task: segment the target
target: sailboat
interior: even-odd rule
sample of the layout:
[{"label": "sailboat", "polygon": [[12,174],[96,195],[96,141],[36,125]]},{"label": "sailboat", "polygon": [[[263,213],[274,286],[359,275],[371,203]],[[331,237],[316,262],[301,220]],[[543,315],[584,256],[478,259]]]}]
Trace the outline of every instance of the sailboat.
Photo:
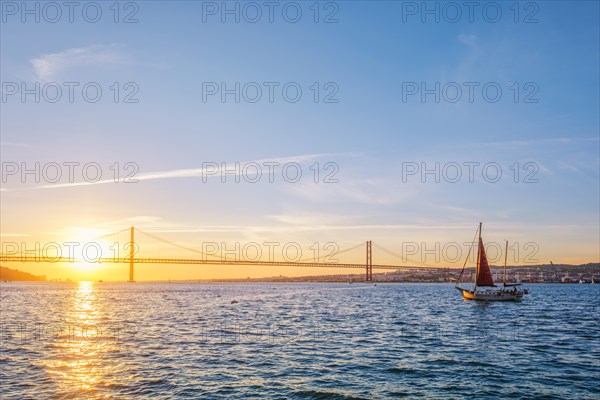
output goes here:
[{"label": "sailboat", "polygon": [[[470,300],[493,301],[520,301],[527,292],[526,290],[520,290],[516,287],[521,284],[506,284],[506,271],[507,251],[505,251],[505,259],[503,283],[500,289],[494,283],[485,251],[481,234],[482,226],[480,222],[478,230],[478,242],[477,265],[473,288],[466,288],[459,286],[468,258],[469,260],[470,250],[460,275],[455,286],[456,289],[460,291],[465,299]],[[508,241],[505,246],[508,247]]]}]

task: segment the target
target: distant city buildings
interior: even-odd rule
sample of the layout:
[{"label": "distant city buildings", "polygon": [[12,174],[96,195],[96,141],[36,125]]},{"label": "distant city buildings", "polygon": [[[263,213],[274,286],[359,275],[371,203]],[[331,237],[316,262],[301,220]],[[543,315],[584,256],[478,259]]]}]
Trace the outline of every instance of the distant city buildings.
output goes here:
[{"label": "distant city buildings", "polygon": [[[506,283],[600,283],[600,263],[581,265],[552,265],[518,266],[509,267],[506,272]],[[377,282],[428,282],[433,283],[454,281],[459,278],[461,270],[444,268],[433,268],[431,269],[407,270],[398,270],[390,272],[373,272],[373,280]],[[282,276],[262,279],[252,279],[256,281],[289,282],[346,282],[351,283],[364,281],[364,273],[353,273],[355,274],[330,275],[299,277],[286,277]],[[495,282],[501,283],[504,278],[504,269],[500,267],[492,267],[492,276]],[[467,282],[474,280],[474,268],[464,270],[461,281]]]}]

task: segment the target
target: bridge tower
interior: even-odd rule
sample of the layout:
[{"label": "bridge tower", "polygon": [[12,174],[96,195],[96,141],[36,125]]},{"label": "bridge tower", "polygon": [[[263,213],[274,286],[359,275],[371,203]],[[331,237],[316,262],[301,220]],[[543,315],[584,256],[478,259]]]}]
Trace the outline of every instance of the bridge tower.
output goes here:
[{"label": "bridge tower", "polygon": [[372,282],[373,280],[372,271],[373,267],[372,258],[372,241],[367,241],[366,244],[366,282]]},{"label": "bridge tower", "polygon": [[130,252],[129,259],[129,282],[134,282],[134,256],[135,250],[134,252],[135,247],[134,236],[134,227],[130,227],[130,239],[129,248]]}]

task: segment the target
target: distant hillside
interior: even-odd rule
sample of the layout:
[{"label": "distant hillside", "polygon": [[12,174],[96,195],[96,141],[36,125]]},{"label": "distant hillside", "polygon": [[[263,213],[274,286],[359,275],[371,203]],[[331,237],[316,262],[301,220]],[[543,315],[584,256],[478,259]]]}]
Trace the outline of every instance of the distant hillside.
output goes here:
[{"label": "distant hillside", "polygon": [[33,275],[29,273],[0,266],[0,281],[46,281],[46,276],[39,276]]}]

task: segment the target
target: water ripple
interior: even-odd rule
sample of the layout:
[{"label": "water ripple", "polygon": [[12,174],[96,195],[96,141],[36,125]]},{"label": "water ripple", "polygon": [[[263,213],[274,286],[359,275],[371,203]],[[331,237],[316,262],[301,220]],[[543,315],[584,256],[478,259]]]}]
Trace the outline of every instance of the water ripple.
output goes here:
[{"label": "water ripple", "polygon": [[355,399],[404,398],[451,399],[455,398],[598,399],[600,368],[600,285],[530,285],[530,295],[521,303],[479,303],[463,301],[450,285],[402,284],[398,285],[336,284],[126,284],[4,283],[0,285],[1,308],[0,377],[3,399],[42,398],[208,398]]}]

